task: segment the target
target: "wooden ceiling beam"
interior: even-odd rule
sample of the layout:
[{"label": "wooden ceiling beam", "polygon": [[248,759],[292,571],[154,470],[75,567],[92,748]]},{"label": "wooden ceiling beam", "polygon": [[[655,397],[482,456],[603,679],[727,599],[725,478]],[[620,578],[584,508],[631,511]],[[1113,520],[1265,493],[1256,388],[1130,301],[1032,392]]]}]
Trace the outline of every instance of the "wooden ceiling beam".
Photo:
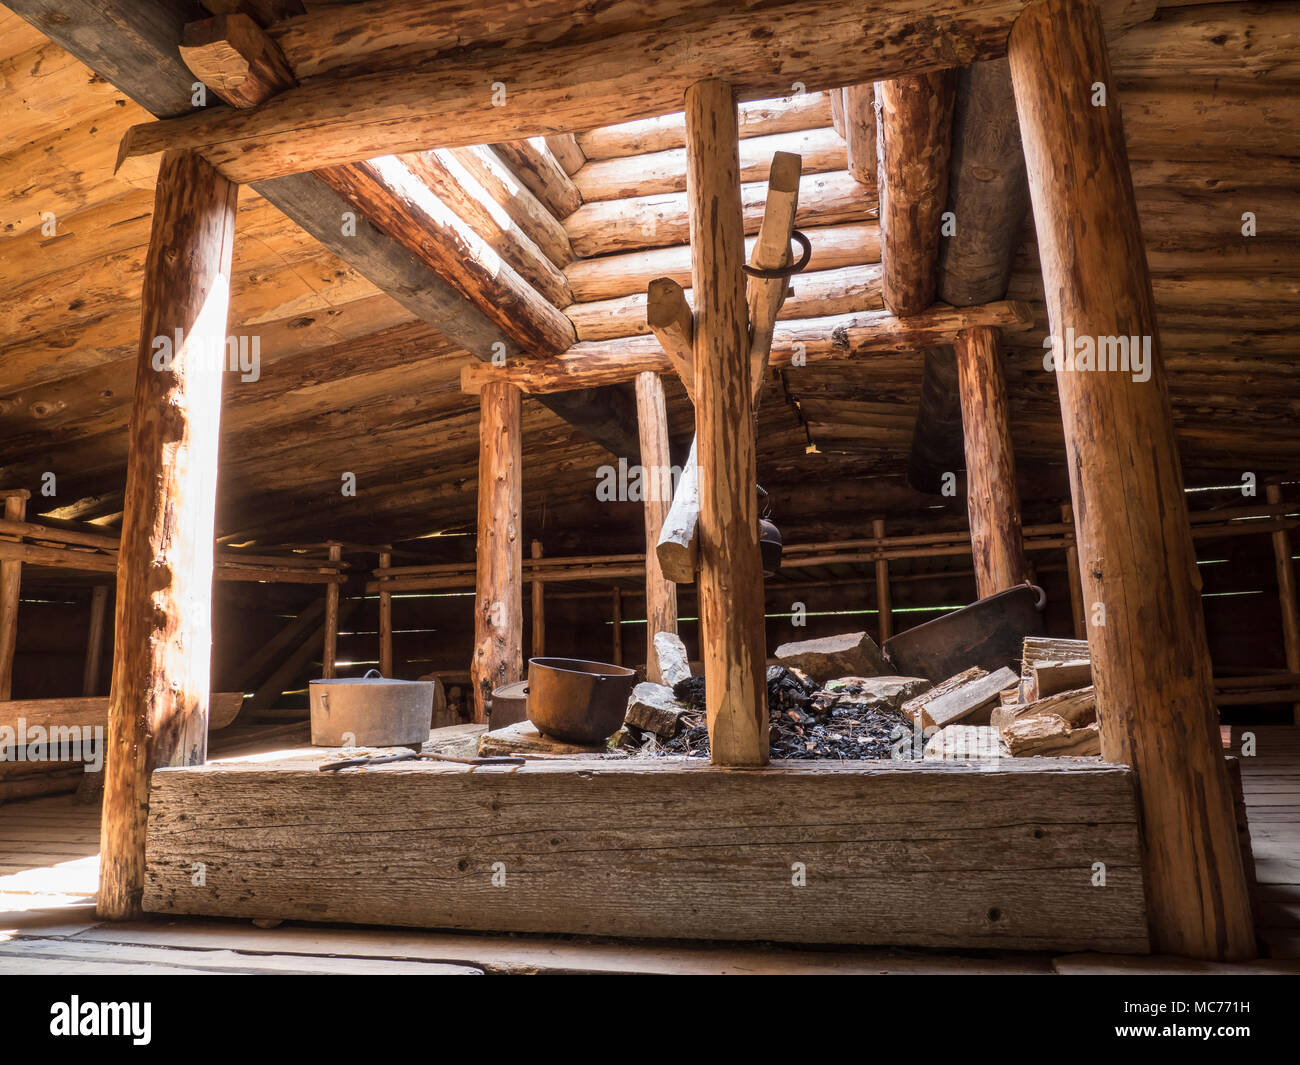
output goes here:
[{"label": "wooden ceiling beam", "polygon": [[[191,113],[194,76],[181,58],[179,47],[189,13],[164,0],[15,0],[7,6],[159,118]],[[507,356],[519,349],[486,317],[424,261],[361,217],[356,220],[356,233],[344,237],[342,222],[351,205],[315,176],[303,173],[257,184],[254,189],[399,304],[471,352],[491,354],[498,343],[507,342]],[[598,443],[630,457],[638,455],[634,396],[629,385],[598,398],[589,428],[585,410],[563,400],[542,400]]]},{"label": "wooden ceiling beam", "polygon": [[[123,142],[120,160],[138,162],[173,147],[199,151],[229,179],[246,183],[389,154],[577,131],[610,123],[672,113],[680,107],[681,87],[703,78],[727,77],[746,101],[788,92],[796,82],[813,91],[868,79],[881,80],[957,66],[1005,54],[1007,32],[1025,0],[977,0],[937,12],[932,0],[881,0],[866,18],[857,0],[786,0],[698,21],[663,24],[660,5],[629,31],[595,42],[556,44],[503,53],[499,47],[478,46],[434,64],[300,86],[247,111],[222,109],[133,128]],[[1148,17],[1155,0],[1108,0],[1104,7],[1122,24]],[[509,106],[492,106],[492,85],[504,85]]]},{"label": "wooden ceiling beam", "polygon": [[[1011,300],[976,308],[953,308],[939,304],[905,320],[880,311],[777,323],[769,363],[774,368],[790,367],[798,354],[809,364],[856,358],[884,352],[914,351],[938,344],[951,343],[960,331],[983,325],[1018,331],[1030,328],[1033,320],[1029,306]],[[462,369],[461,389],[475,393],[486,381],[508,379],[527,392],[537,394],[633,380],[638,373],[648,371],[666,373],[675,369],[655,337],[637,336],[602,342],[580,343],[553,359],[513,360],[502,366],[471,364]]]}]

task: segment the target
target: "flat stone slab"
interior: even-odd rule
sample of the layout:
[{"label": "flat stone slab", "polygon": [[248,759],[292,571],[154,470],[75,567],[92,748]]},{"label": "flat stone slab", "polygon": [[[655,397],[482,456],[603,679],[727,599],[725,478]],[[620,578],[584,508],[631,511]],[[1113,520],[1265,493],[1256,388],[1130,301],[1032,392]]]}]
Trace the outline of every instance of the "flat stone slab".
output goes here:
[{"label": "flat stone slab", "polygon": [[777,661],[784,666],[801,669],[820,684],[843,677],[871,677],[895,672],[885,660],[879,648],[866,632],[858,632],[784,644],[778,647],[775,654]]}]

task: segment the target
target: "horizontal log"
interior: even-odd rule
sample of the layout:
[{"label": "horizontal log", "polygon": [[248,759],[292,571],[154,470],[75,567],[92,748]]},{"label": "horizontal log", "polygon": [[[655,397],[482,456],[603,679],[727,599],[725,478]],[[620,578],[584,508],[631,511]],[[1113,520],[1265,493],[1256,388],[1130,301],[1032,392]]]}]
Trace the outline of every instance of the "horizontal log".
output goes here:
[{"label": "horizontal log", "polygon": [[556,160],[570,177],[586,164],[587,158],[577,143],[576,137],[571,133],[549,135],[545,139],[547,146]]},{"label": "horizontal log", "polygon": [[[880,266],[862,265],[831,270],[800,273],[790,279],[788,295],[778,314],[780,320],[822,317],[867,310],[880,310],[883,306],[880,295]],[[572,304],[564,311],[574,324],[579,341],[594,341],[649,334],[651,330],[646,323],[647,298],[645,293],[608,300]],[[687,303],[693,306],[691,290],[685,289]]]},{"label": "horizontal log", "polygon": [[[686,148],[679,148],[642,155],[589,163],[574,179],[585,203],[686,191]],[[774,153],[784,152],[801,155],[804,174],[842,170],[845,166],[845,148],[843,140],[828,127],[742,139],[739,141],[740,181],[748,183],[766,179]]]},{"label": "horizontal log", "polygon": [[[144,909],[149,912],[533,932],[1048,950],[1100,949],[1130,953],[1148,950],[1133,779],[1127,767],[1042,760],[1005,766],[912,762],[780,763],[759,774],[666,760],[532,761],[517,773],[466,773],[459,767],[398,763],[367,771],[319,772],[328,752],[281,762],[249,761],[158,771],[153,775]],[[792,859],[807,867],[798,907],[789,905]],[[1091,887],[1087,871],[1099,860],[1106,864],[1107,890]],[[949,900],[917,921],[917,898]],[[194,885],[194,856],[206,861],[206,886]],[[506,887],[493,886],[493,869],[507,869]]]},{"label": "horizontal log", "polygon": [[[638,249],[687,244],[689,237],[686,193],[667,193],[585,204],[565,220],[565,227],[576,254],[585,258]],[[877,213],[875,201],[864,194],[862,187],[844,170],[802,176],[800,183],[800,207],[795,224],[801,227],[822,226],[873,219]],[[757,234],[767,196],[766,180],[742,184],[741,191],[744,227],[747,234]]]},{"label": "horizontal log", "polygon": [[[779,323],[775,331],[769,365],[775,369],[794,365],[850,359],[881,353],[908,352],[938,344],[951,343],[958,332],[984,324],[1013,332],[1029,328],[1033,319],[1027,306],[1010,300],[981,307],[960,309],[937,304],[926,311],[902,320],[880,310]],[[465,392],[476,392],[488,381],[507,380],[529,393],[540,394],[631,380],[642,371],[665,373],[673,369],[656,338],[637,336],[608,341],[579,343],[557,357],[541,360],[508,360],[505,365],[471,364],[462,368],[461,387]]]},{"label": "horizontal log", "polygon": [[[684,111],[668,115],[599,128],[577,135],[577,142],[590,161],[647,154],[685,146],[685,128]],[[828,126],[831,120],[829,98],[825,92],[805,92],[786,97],[742,103],[738,107],[738,126],[741,138],[747,138]]]},{"label": "horizontal log", "polygon": [[[29,736],[34,728],[40,727],[48,731],[57,727],[89,729],[106,726],[109,696],[88,696],[0,701],[0,729],[11,728],[17,733],[21,725]],[[208,727],[213,730],[224,728],[232,722],[237,715],[244,696],[244,692],[214,692],[210,694]]]},{"label": "horizontal log", "polygon": [[[576,301],[585,302],[621,297],[644,291],[651,280],[661,276],[668,277],[685,286],[691,284],[691,256],[689,244],[576,261],[565,270]],[[807,270],[818,271],[879,262],[879,231],[875,222],[861,222],[803,230],[812,244],[812,254]],[[746,239],[746,255],[751,254],[756,239],[752,236]]]},{"label": "horizontal log", "polygon": [[[590,129],[599,125],[671,113],[680,107],[682,86],[714,77],[732,82],[740,100],[762,99],[788,91],[795,81],[813,91],[939,69],[1005,55],[1007,35],[1025,0],[976,0],[956,14],[936,14],[927,0],[881,0],[864,22],[857,0],[780,0],[757,10],[722,15],[706,24],[655,25],[594,43],[560,44],[510,54],[509,107],[491,107],[492,87],[503,75],[503,53],[489,45],[427,67],[382,72],[294,88],[251,110],[216,108],[185,117],[133,127],[124,140],[118,160],[145,160],[172,148],[199,151],[229,180],[246,183],[384,155]],[[1133,17],[1134,0],[1110,0],[1102,9],[1126,21]]]},{"label": "horizontal log", "polygon": [[249,15],[237,12],[186,25],[180,47],[181,57],[198,78],[223,100],[237,107],[254,106],[297,82],[278,48]]}]

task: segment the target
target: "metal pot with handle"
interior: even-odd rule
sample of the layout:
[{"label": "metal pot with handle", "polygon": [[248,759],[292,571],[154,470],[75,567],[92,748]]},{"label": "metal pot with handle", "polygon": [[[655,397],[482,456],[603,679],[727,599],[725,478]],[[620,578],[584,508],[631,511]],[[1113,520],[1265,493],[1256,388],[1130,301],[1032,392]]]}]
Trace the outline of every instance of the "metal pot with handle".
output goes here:
[{"label": "metal pot with handle", "polygon": [[361,678],[312,679],[309,684],[312,744],[316,746],[419,746],[428,740],[432,720],[435,686],[433,682],[384,678],[377,670],[371,669]]}]

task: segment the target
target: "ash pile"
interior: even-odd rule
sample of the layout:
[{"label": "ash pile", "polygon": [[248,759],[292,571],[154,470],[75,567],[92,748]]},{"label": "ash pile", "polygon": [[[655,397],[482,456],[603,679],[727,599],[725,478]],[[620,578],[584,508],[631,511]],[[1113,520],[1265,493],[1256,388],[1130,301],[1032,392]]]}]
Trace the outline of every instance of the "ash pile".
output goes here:
[{"label": "ash pile", "polygon": [[[781,646],[766,674],[772,759],[834,760],[1011,757],[1041,755],[1096,755],[1099,749],[1086,641],[1025,638],[1020,670],[970,668],[941,681],[897,675],[867,633],[853,633]],[[680,638],[660,632],[654,642],[663,684],[639,683],[631,696],[625,726],[642,754],[709,757],[704,678],[693,674]]]}]

